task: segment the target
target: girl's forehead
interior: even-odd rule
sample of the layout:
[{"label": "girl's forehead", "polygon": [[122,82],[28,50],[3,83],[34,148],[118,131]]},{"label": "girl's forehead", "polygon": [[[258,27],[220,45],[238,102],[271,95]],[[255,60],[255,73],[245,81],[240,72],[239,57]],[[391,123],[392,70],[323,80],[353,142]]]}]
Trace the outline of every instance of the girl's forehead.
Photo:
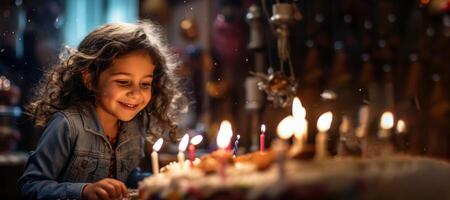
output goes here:
[{"label": "girl's forehead", "polygon": [[132,74],[149,75],[153,74],[153,73],[155,66],[153,60],[150,55],[146,53],[136,52],[132,52],[130,53],[115,59],[114,60],[111,64],[111,66],[106,70],[109,71],[111,75],[112,74]]}]

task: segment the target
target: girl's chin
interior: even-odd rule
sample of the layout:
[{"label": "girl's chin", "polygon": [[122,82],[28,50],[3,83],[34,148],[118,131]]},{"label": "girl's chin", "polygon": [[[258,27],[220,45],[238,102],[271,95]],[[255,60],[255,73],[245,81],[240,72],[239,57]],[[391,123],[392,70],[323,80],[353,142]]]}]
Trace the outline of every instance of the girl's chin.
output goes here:
[{"label": "girl's chin", "polygon": [[119,120],[122,121],[127,122],[132,120],[136,115],[131,115],[133,116],[129,115],[131,116],[123,116],[119,117]]}]

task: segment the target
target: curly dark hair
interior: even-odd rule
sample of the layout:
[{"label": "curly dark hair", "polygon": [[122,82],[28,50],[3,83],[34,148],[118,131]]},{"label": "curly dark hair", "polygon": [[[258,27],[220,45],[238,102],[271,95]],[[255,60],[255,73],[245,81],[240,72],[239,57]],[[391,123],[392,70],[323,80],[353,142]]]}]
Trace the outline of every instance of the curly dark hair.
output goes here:
[{"label": "curly dark hair", "polygon": [[[176,75],[176,68],[178,64],[174,55],[170,53],[163,38],[159,27],[148,21],[142,21],[136,24],[122,23],[106,24],[96,29],[86,36],[76,49],[67,48],[65,52],[61,53],[58,63],[49,69],[36,87],[29,103],[26,107],[26,113],[31,116],[36,126],[45,126],[52,115],[58,111],[87,102],[95,102],[95,94],[84,85],[82,75],[83,71],[88,70],[92,76],[92,85],[97,85],[100,74],[110,66],[113,60],[137,50],[145,50],[153,59],[155,67],[151,101],[138,116],[148,134],[148,139],[153,140],[158,137],[169,136],[164,132],[174,133],[180,114],[187,110],[187,102],[180,90],[180,80]],[[168,134],[172,140],[173,134]]]}]

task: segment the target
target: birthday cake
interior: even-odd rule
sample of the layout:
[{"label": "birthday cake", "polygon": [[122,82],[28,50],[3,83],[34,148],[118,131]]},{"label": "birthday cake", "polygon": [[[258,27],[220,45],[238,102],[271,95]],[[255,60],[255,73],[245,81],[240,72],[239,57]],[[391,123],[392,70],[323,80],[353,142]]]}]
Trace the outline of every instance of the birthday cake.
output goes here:
[{"label": "birthday cake", "polygon": [[[182,163],[172,163],[162,168],[160,174],[149,177],[139,183],[139,198],[144,200],[161,199],[450,199],[450,164],[443,161],[428,158],[407,156],[401,155],[368,159],[354,158],[338,158],[318,160],[306,160],[291,158],[284,161],[281,165],[274,151],[252,153],[232,158],[230,153],[225,155],[217,151],[192,162],[186,161]],[[226,167],[222,173],[219,169],[223,162]]]}]

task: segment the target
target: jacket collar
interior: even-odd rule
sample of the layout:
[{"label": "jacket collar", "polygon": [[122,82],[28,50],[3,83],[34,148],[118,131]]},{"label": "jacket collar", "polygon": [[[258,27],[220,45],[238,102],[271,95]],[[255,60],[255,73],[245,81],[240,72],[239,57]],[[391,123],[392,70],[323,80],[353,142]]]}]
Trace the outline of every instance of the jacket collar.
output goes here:
[{"label": "jacket collar", "polygon": [[[81,117],[84,129],[87,131],[91,132],[98,135],[105,136],[105,133],[99,121],[94,105],[91,103],[85,103],[80,106]],[[139,136],[140,134],[140,130],[138,126],[137,119],[137,118],[134,119],[128,122],[120,122],[122,123],[120,127],[121,127],[119,131],[119,142],[127,139],[131,137]]]},{"label": "jacket collar", "polygon": [[97,116],[94,106],[92,103],[87,103],[80,105],[79,109],[81,114],[81,117],[84,129],[87,131],[88,131],[101,135],[105,135],[104,132],[103,128],[102,128]]}]

